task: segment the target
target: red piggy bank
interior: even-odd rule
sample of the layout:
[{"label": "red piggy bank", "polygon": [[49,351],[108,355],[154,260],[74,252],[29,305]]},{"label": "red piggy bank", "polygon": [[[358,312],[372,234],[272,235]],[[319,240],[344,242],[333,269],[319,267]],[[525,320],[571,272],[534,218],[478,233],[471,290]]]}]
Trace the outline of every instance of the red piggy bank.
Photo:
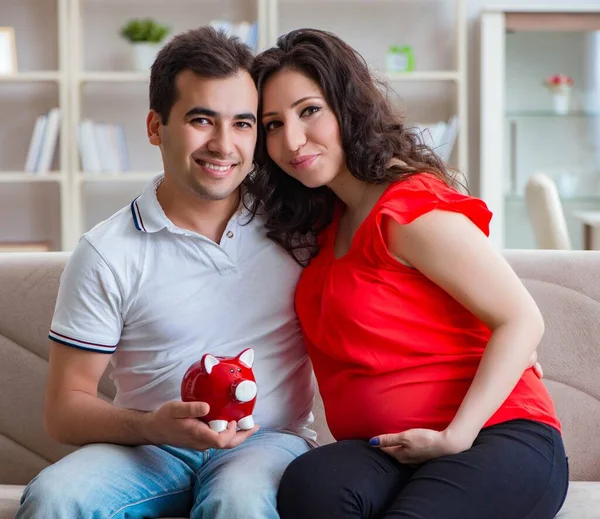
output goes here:
[{"label": "red piggy bank", "polygon": [[257,388],[252,368],[254,360],[254,350],[246,349],[236,357],[216,357],[206,353],[201,359],[190,366],[183,377],[181,388],[181,396],[183,401],[200,401],[208,403],[210,407],[209,413],[202,418],[214,431],[221,432],[225,430],[229,421],[236,420],[239,429],[248,430],[254,428],[253,412],[256,400]]}]

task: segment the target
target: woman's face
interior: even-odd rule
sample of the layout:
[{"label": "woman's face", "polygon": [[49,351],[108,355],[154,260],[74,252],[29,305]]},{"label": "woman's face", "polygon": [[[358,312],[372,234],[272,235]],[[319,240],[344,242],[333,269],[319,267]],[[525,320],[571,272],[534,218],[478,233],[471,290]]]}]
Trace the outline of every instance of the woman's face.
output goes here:
[{"label": "woman's face", "polygon": [[345,157],[342,146],[339,125],[335,115],[325,100],[323,93],[316,82],[296,70],[284,69],[274,74],[265,82],[262,93],[262,124],[265,129],[268,155],[281,169],[308,187],[317,187],[330,184],[341,172],[345,172]]}]

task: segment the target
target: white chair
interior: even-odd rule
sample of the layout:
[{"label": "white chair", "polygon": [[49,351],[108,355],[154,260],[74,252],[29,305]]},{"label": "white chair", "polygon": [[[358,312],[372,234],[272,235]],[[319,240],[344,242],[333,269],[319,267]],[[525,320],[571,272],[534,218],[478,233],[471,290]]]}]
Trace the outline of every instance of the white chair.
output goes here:
[{"label": "white chair", "polygon": [[542,249],[570,250],[572,246],[568,231],[563,209],[556,185],[552,179],[544,174],[535,174],[529,180],[526,186],[526,203],[527,209],[535,237],[537,248]]}]

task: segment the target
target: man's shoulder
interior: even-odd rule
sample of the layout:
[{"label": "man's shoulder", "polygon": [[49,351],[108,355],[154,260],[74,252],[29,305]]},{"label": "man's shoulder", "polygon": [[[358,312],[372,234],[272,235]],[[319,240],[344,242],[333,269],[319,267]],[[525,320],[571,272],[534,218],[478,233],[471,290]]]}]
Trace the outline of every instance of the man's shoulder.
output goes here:
[{"label": "man's shoulder", "polygon": [[109,263],[113,261],[118,261],[126,256],[127,252],[136,250],[145,234],[137,230],[134,224],[130,206],[128,205],[115,213],[107,219],[99,223],[90,230],[83,234],[82,239],[91,245],[92,248]]}]

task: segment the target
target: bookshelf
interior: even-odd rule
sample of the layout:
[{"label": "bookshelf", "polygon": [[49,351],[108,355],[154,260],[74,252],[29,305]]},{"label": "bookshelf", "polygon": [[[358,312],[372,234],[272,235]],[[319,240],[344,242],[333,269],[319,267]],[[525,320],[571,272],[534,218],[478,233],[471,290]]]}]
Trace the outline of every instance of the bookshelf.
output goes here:
[{"label": "bookshelf", "polygon": [[[151,17],[168,26],[173,34],[218,20],[258,22],[258,47],[265,47],[264,17],[266,12],[266,0],[180,0],[170,4],[154,1],[144,2],[141,10],[139,0],[123,0],[119,2],[101,2],[97,0],[70,0],[71,86],[70,126],[76,133],[82,121],[87,120],[121,126],[130,162],[128,171],[106,170],[92,173],[81,165],[79,149],[75,146],[71,147],[72,234],[76,237],[127,203],[143,185],[161,169],[160,152],[147,143],[145,125],[148,103],[149,72],[136,72],[127,60],[128,45],[117,33],[127,19]],[[102,48],[98,48],[97,41],[107,34],[115,34]]]},{"label": "bookshelf", "polygon": [[82,72],[75,78],[79,83],[92,82],[110,82],[114,83],[123,82],[149,82],[149,74],[138,72]]},{"label": "bookshelf", "polygon": [[76,180],[81,183],[88,182],[147,182],[157,174],[158,170],[154,171],[140,172],[127,171],[126,173],[103,173],[99,174],[87,173],[79,173]]},{"label": "bookshelf", "polygon": [[24,72],[8,75],[0,76],[0,81],[8,83],[28,82],[51,81],[60,82],[62,78],[60,72],[56,71],[36,71],[32,72]]},{"label": "bookshelf", "polygon": [[[0,78],[1,99],[15,107],[9,112],[18,123],[16,132],[9,124],[0,130],[12,145],[4,155],[10,158],[0,162],[0,202],[10,216],[6,228],[0,227],[0,243],[47,243],[50,250],[72,250],[81,234],[128,203],[161,168],[160,152],[147,143],[145,125],[147,111],[149,72],[136,72],[132,66],[129,45],[119,34],[120,29],[129,19],[151,17],[169,26],[173,34],[216,20],[258,22],[257,49],[261,50],[275,44],[278,35],[300,26],[323,28],[334,31],[358,49],[376,72],[385,79],[408,109],[408,116],[415,122],[433,122],[457,116],[460,130],[450,163],[467,175],[467,113],[466,26],[465,0],[175,0],[171,2],[150,0],[0,0],[4,15],[3,24],[15,28],[19,72]],[[130,163],[127,171],[91,172],[82,165],[79,146],[79,125],[85,120],[122,126]],[[61,117],[57,147],[51,171],[45,174],[25,173],[25,161],[36,118],[54,107],[60,108]],[[385,50],[394,43],[408,43],[414,46],[417,57],[415,71],[403,73],[387,73],[382,66]],[[14,221],[23,221],[22,227],[14,226]],[[403,42],[395,41],[399,34],[403,36]]]},{"label": "bookshelf", "polygon": [[457,71],[425,71],[423,72],[390,73],[385,74],[385,78],[390,82],[417,81],[450,81],[459,82],[461,79],[461,74]]},{"label": "bookshelf", "polygon": [[66,179],[65,175],[58,173],[51,173],[43,175],[28,173],[21,171],[16,172],[4,171],[0,175],[0,183],[34,183],[55,182],[62,183]]},{"label": "bookshelf", "polygon": [[[11,2],[3,0],[3,24],[15,28],[17,72],[9,75],[0,75],[0,94],[4,123],[0,129],[5,146],[0,163],[0,202],[7,215],[0,226],[0,251],[3,243],[10,243],[13,249],[22,243],[23,249],[31,249],[28,244],[45,243],[50,250],[66,249],[71,242],[70,235],[69,143],[68,126],[65,116],[68,111],[68,26],[67,22],[68,0],[44,0],[43,5],[34,0]],[[60,111],[57,129],[56,141],[48,144],[49,172],[26,172],[26,163],[32,134],[38,117],[54,108]],[[33,32],[39,36],[39,40],[31,41]]]}]

